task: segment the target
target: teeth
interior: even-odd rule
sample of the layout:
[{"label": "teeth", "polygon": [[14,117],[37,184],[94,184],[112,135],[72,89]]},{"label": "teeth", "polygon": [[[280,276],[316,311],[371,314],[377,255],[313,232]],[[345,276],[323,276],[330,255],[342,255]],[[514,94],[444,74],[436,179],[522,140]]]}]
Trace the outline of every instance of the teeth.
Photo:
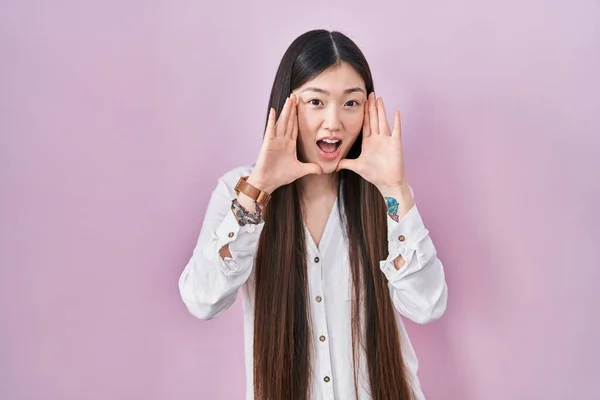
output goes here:
[{"label": "teeth", "polygon": [[339,140],[335,139],[323,139],[323,141],[327,143],[334,144],[339,142]]}]

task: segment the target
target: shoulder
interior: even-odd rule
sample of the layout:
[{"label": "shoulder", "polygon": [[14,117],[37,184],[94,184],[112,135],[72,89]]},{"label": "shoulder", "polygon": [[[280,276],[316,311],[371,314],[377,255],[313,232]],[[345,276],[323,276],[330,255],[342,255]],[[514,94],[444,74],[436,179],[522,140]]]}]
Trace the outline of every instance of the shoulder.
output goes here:
[{"label": "shoulder", "polygon": [[224,173],[220,176],[219,180],[229,184],[233,184],[234,187],[240,177],[250,175],[254,167],[250,165],[246,165],[244,166],[239,166],[229,170]]},{"label": "shoulder", "polygon": [[236,167],[227,171],[220,176],[218,180],[218,185],[227,191],[229,195],[234,195],[234,189],[241,176],[249,176],[255,166],[249,165],[245,165]]}]

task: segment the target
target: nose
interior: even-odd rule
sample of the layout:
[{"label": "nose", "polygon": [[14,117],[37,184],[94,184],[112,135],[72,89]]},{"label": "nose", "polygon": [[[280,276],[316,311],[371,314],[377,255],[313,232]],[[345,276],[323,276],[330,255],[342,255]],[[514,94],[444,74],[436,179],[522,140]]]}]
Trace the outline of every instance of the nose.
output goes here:
[{"label": "nose", "polygon": [[342,126],[341,120],[339,114],[339,110],[335,107],[329,107],[326,113],[324,124],[324,128],[333,131],[337,131],[341,130]]}]

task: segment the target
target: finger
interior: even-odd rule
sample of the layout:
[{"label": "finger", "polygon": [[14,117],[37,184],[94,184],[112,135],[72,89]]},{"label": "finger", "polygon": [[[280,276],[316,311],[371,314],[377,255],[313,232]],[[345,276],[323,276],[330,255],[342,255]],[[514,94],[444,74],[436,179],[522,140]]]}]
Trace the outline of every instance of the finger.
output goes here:
[{"label": "finger", "polygon": [[371,136],[370,124],[369,119],[369,105],[368,100],[364,108],[364,119],[362,133],[363,131],[363,137],[365,138]]},{"label": "finger", "polygon": [[338,164],[336,171],[341,171],[339,170],[345,169],[350,170],[358,174],[360,172],[358,172],[360,165],[357,159],[342,159]]},{"label": "finger", "polygon": [[286,129],[287,121],[289,117],[290,107],[289,108],[290,102],[290,98],[288,97],[285,102],[282,111],[276,124],[275,132],[275,136],[279,137],[280,136],[284,136],[285,134]]},{"label": "finger", "polygon": [[393,126],[392,136],[396,136],[400,138],[401,140],[402,136],[401,129],[400,112],[399,110],[395,110],[394,117],[394,128]]},{"label": "finger", "polygon": [[378,100],[378,123],[380,132],[382,135],[391,136],[390,127],[387,119],[387,115],[384,104],[383,99],[380,97]]},{"label": "finger", "polygon": [[370,118],[369,117],[371,131],[371,135],[376,135],[380,134],[379,130],[377,114],[377,109],[375,93],[371,93],[369,102],[370,102],[369,108],[369,112]]},{"label": "finger", "polygon": [[294,107],[296,116],[293,121],[293,124],[291,136],[293,141],[296,142],[297,140],[298,133],[299,129],[298,112],[297,105]]},{"label": "finger", "polygon": [[290,112],[289,117],[287,122],[287,126],[285,134],[285,136],[290,137],[292,137],[292,133],[294,128],[294,124],[297,119],[297,109],[295,99],[293,94],[290,98]]},{"label": "finger", "polygon": [[275,123],[276,117],[275,119],[276,114],[274,109],[271,107],[269,111],[266,129],[265,132],[265,137],[269,138],[273,138],[275,135]]}]

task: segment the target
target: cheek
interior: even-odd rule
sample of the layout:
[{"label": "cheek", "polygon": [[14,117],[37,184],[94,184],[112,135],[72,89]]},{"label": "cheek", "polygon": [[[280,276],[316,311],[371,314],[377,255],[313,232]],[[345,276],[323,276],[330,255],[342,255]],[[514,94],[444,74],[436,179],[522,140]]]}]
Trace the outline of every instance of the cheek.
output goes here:
[{"label": "cheek", "polygon": [[316,136],[316,132],[318,128],[318,122],[315,117],[315,116],[299,108],[298,113],[298,125],[299,129],[298,136],[301,142],[312,141]]},{"label": "cheek", "polygon": [[364,113],[359,111],[350,115],[349,115],[345,123],[346,131],[350,134],[355,137],[357,136],[362,128],[364,120]]}]

